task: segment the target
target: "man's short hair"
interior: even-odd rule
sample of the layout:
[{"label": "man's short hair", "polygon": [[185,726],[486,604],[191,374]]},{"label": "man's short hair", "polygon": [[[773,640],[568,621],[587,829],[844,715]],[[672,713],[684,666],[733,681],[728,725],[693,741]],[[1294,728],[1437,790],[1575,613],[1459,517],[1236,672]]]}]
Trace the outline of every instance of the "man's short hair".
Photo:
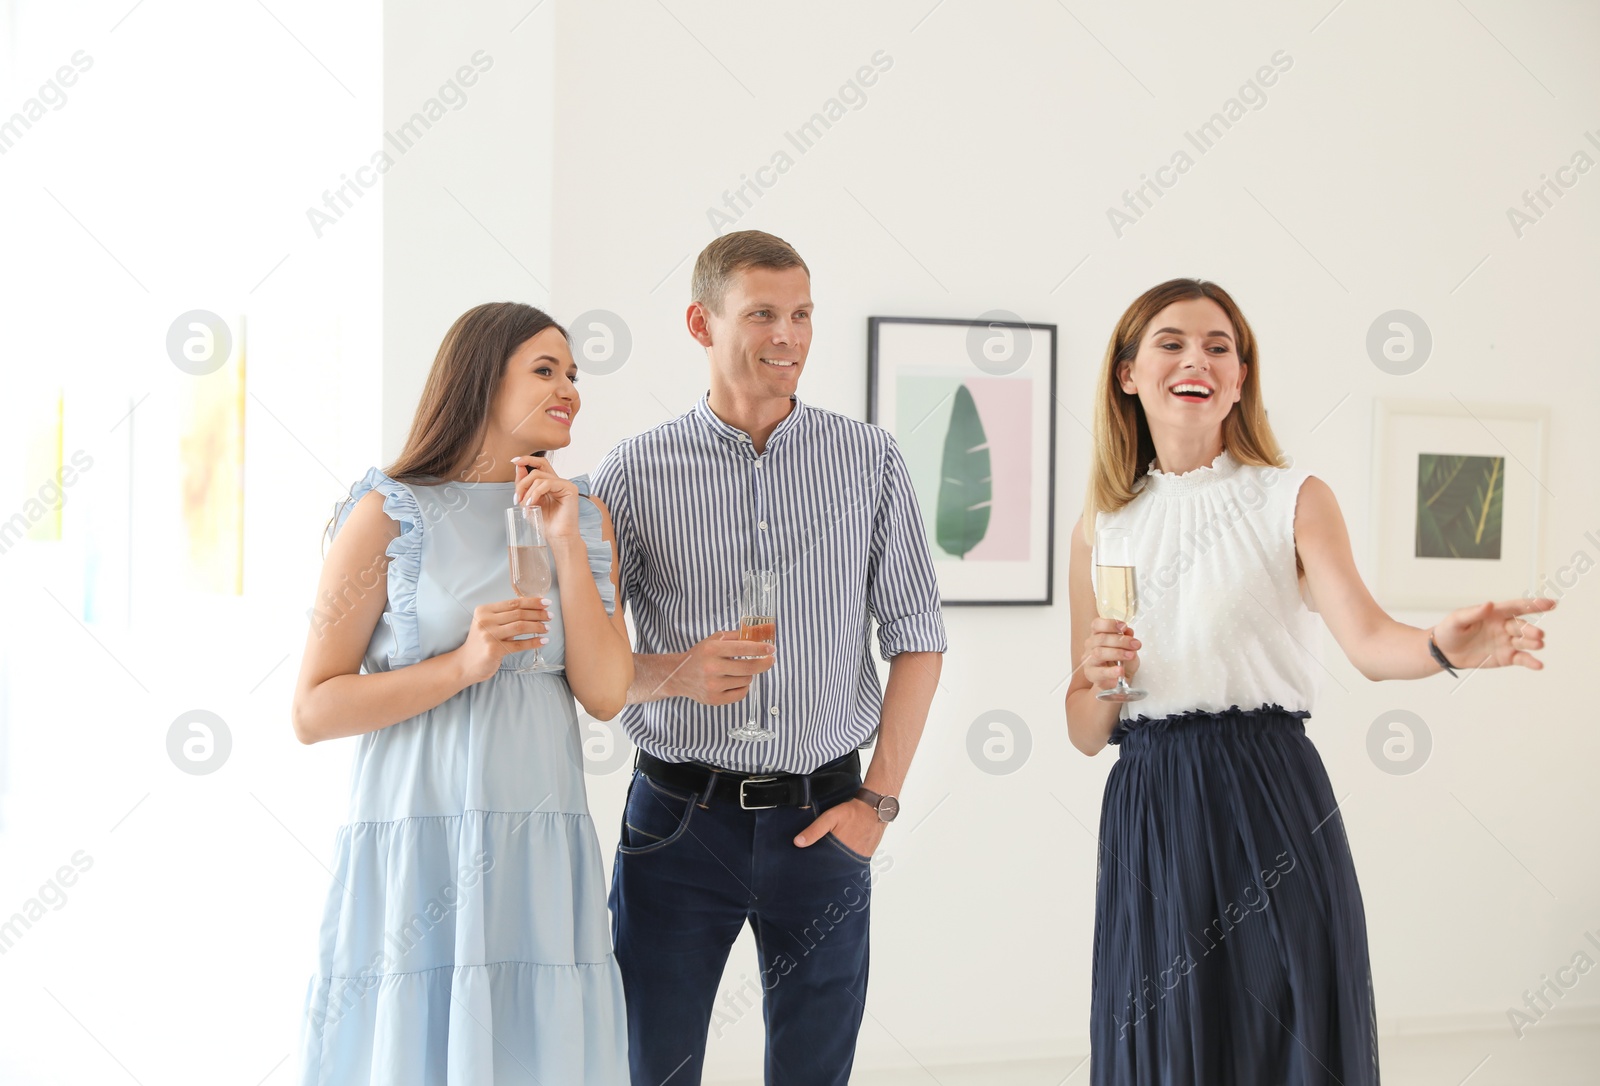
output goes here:
[{"label": "man's short hair", "polygon": [[703,250],[696,261],[691,284],[693,300],[720,316],[725,295],[735,275],[746,268],[756,267],[780,270],[795,267],[803,269],[809,278],[809,268],[794,248],[781,238],[758,230],[735,231],[716,239]]}]

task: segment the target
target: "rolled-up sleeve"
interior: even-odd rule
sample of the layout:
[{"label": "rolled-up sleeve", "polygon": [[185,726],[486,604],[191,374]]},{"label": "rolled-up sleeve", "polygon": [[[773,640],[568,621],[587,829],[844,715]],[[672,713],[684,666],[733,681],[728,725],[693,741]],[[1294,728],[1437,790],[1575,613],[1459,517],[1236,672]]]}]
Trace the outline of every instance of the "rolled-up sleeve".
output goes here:
[{"label": "rolled-up sleeve", "polygon": [[947,642],[936,576],[919,507],[903,457],[892,437],[887,435],[879,499],[875,513],[869,565],[868,601],[877,624],[880,653],[885,660],[907,651],[946,652]]}]

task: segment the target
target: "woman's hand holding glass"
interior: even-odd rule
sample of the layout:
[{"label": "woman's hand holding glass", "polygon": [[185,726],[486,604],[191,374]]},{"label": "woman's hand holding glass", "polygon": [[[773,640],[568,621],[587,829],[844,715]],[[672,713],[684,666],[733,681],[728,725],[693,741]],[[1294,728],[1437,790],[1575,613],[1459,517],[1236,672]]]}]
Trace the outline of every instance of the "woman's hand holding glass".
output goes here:
[{"label": "woman's hand holding glass", "polygon": [[1115,647],[1101,646],[1112,652],[1119,678],[1108,688],[1103,686],[1096,694],[1097,699],[1112,702],[1131,702],[1143,699],[1147,692],[1130,686],[1125,679],[1137,670],[1137,642],[1128,623],[1140,609],[1133,533],[1125,528],[1102,526],[1097,528],[1095,535],[1093,582],[1099,618],[1091,626],[1091,630],[1116,638]]},{"label": "woman's hand holding glass", "polygon": [[542,513],[545,536],[552,543],[575,541],[579,539],[578,522],[578,505],[580,498],[576,485],[555,473],[545,457],[529,455],[512,459],[517,468],[515,503],[523,505],[537,505]]},{"label": "woman's hand holding glass", "polygon": [[[545,643],[550,612],[543,600],[531,597],[510,599],[475,607],[465,642],[454,651],[462,669],[462,674],[469,684],[485,681],[497,672],[504,656]],[[525,637],[535,635],[532,641],[514,641],[518,637]]]},{"label": "woman's hand holding glass", "polygon": [[1139,666],[1138,649],[1143,645],[1134,635],[1133,627],[1114,619],[1096,617],[1091,624],[1091,631],[1085,642],[1082,663],[1084,674],[1097,689],[1103,691],[1116,688],[1120,679],[1136,676]]}]

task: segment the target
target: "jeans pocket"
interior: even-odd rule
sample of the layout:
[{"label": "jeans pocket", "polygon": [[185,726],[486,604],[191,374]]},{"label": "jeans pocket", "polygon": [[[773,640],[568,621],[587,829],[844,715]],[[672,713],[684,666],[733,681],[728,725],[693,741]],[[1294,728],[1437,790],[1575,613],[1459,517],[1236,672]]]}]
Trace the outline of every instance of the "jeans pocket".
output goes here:
[{"label": "jeans pocket", "polygon": [[626,800],[619,852],[625,855],[638,855],[656,851],[672,844],[687,832],[695,806],[693,797],[663,787],[641,773],[636,773]]},{"label": "jeans pocket", "polygon": [[[849,785],[819,797],[816,805],[819,814],[841,804],[855,802],[854,798],[861,786],[859,779]],[[834,833],[830,832],[824,838],[846,856],[860,864],[870,864],[871,857],[862,855],[846,846]]]},{"label": "jeans pocket", "polygon": [[861,864],[871,864],[871,857],[862,855],[847,847],[834,833],[830,832],[825,835],[825,839],[846,856]]}]

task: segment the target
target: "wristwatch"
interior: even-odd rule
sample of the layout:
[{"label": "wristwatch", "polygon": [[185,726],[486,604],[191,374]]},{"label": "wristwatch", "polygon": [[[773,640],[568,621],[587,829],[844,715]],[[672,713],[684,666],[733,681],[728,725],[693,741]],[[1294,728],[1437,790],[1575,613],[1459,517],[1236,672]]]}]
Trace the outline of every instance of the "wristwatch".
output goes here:
[{"label": "wristwatch", "polygon": [[899,803],[896,797],[882,795],[863,787],[852,797],[862,801],[874,809],[880,822],[887,823],[894,821],[899,812]]}]

